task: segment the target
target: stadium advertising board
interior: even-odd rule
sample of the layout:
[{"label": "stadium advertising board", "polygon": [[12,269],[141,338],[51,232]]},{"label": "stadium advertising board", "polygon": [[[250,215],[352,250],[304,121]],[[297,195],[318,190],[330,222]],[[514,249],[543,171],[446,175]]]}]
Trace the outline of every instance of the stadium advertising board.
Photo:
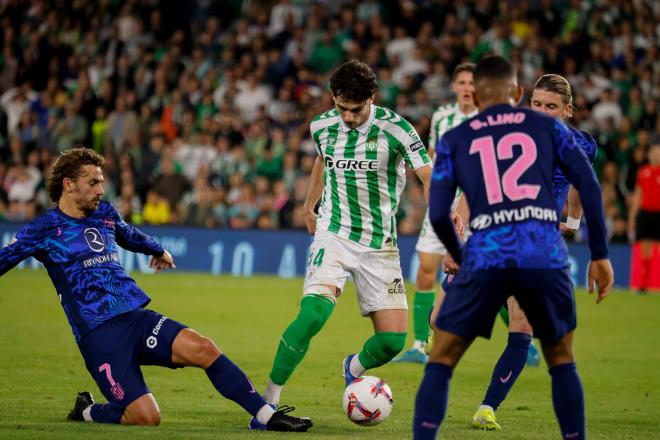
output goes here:
[{"label": "stadium advertising board", "polygon": [[[286,278],[304,275],[310,244],[313,238],[303,231],[220,230],[179,227],[155,227],[141,226],[141,230],[157,239],[174,257],[178,271],[197,272],[209,272],[216,275],[225,274],[236,276],[250,276],[254,274],[271,274]],[[629,281],[631,250],[629,245],[611,245],[610,256],[615,272],[616,285],[620,287],[629,287]],[[587,265],[589,258],[589,247],[584,244],[570,244],[571,273],[576,284],[585,287]],[[398,238],[403,272],[407,279],[413,281],[419,264],[414,249],[417,236],[403,236]],[[149,257],[124,250],[119,248],[119,257],[124,267],[129,271],[148,273],[153,272],[148,266]],[[8,243],[23,225],[16,223],[0,223],[0,238],[2,245]],[[40,269],[41,264],[32,257],[19,264],[18,268]]]}]

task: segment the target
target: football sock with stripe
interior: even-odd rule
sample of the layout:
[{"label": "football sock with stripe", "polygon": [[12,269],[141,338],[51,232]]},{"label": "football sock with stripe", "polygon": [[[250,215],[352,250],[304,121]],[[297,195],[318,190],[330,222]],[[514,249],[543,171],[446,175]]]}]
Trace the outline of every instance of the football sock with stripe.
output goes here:
[{"label": "football sock with stripe", "polygon": [[561,430],[564,439],[579,440],[586,439],[585,413],[583,387],[574,362],[555,366],[548,369],[552,379],[552,399],[554,408]]},{"label": "football sock with stripe", "polygon": [[448,400],[449,385],[453,370],[449,366],[439,363],[428,363],[425,369],[425,373],[418,391],[415,402],[415,409],[413,423],[413,439],[418,440],[435,440],[438,430],[446,412]]},{"label": "football sock with stripe", "polygon": [[334,302],[325,296],[319,294],[305,295],[301,301],[300,310],[297,317],[287,328],[281,338],[270,374],[270,380],[277,385],[284,385],[290,377],[307,352],[311,339],[319,332],[330,316],[334,308]]},{"label": "football sock with stripe", "polygon": [[377,332],[365,342],[362,351],[358,354],[359,361],[365,370],[381,366],[387,363],[395,357],[404,347],[407,333],[403,332]]},{"label": "football sock with stripe", "polygon": [[511,332],[508,337],[508,343],[504,351],[498,361],[493,371],[491,381],[482,404],[489,406],[496,410],[506,397],[526,363],[528,350],[532,340],[531,336],[525,333]]},{"label": "football sock with stripe", "polygon": [[211,366],[206,369],[206,373],[213,385],[222,396],[237,403],[254,417],[266,403],[259,393],[255,389],[252,383],[246,374],[223,353]]}]

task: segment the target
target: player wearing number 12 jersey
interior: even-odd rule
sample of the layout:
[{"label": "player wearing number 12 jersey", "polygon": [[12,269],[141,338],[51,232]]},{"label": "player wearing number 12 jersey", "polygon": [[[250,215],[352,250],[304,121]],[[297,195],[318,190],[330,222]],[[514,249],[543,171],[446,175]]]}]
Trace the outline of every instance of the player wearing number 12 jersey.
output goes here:
[{"label": "player wearing number 12 jersey", "polygon": [[[475,99],[481,113],[447,133],[438,145],[430,193],[430,219],[435,230],[455,262],[449,266],[457,274],[448,287],[445,300],[436,321],[435,340],[416,400],[413,430],[415,439],[435,439],[446,410],[450,377],[454,368],[476,336],[489,337],[498,310],[510,294],[516,298],[540,340],[552,380],[553,403],[563,438],[585,439],[584,398],[572,351],[572,337],[576,324],[573,288],[568,269],[567,248],[560,235],[552,179],[554,168],[558,166],[578,191],[586,216],[592,260],[589,269],[590,292],[598,282],[599,302],[607,295],[613,283],[612,267],[609,261],[602,203],[598,182],[588,160],[562,122],[532,110],[513,107],[522,96],[513,65],[503,58],[496,56],[483,59],[475,68]],[[456,185],[462,188],[470,206],[472,235],[463,249],[460,244],[449,215]]]}]

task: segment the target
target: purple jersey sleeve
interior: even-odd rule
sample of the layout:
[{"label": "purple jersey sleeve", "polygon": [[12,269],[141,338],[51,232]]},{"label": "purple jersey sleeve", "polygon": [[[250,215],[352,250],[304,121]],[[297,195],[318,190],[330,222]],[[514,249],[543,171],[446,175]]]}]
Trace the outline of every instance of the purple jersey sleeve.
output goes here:
[{"label": "purple jersey sleeve", "polygon": [[145,234],[135,227],[125,222],[118,212],[110,205],[108,205],[116,222],[116,241],[119,246],[130,251],[142,253],[147,255],[162,256],[164,251],[161,245],[153,238]]},{"label": "purple jersey sleeve", "polygon": [[559,163],[561,170],[578,192],[582,203],[586,219],[592,260],[607,258],[608,254],[607,239],[602,201],[600,185],[586,155],[578,145],[567,127],[558,120],[555,120],[553,130],[553,141],[558,151]]},{"label": "purple jersey sleeve", "polygon": [[456,191],[456,185],[452,160],[451,149],[444,137],[436,144],[436,158],[431,181],[429,197],[429,219],[438,237],[444,244],[456,263],[460,264],[462,260],[462,250],[460,242],[457,236],[450,217],[451,207]]},{"label": "purple jersey sleeve", "polygon": [[40,249],[43,242],[40,235],[41,228],[37,227],[34,222],[24,226],[9,243],[0,249],[0,276],[7,272],[23,260],[35,254]]}]

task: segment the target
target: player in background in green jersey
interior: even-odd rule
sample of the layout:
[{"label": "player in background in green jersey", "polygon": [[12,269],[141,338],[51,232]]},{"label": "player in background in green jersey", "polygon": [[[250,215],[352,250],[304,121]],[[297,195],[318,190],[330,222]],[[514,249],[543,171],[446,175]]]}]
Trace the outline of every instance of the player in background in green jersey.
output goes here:
[{"label": "player in background in green jersey", "polygon": [[[355,281],[361,315],[370,317],[375,333],[366,341],[358,354],[350,354],[344,360],[343,366],[346,385],[363,374],[366,370],[386,364],[404,348],[407,331],[407,302],[397,246],[395,217],[406,177],[405,166],[412,168],[427,190],[430,181],[431,162],[417,133],[410,123],[392,111],[373,104],[377,87],[376,77],[368,65],[358,61],[348,61],[333,73],[330,82],[335,108],[317,116],[309,125],[318,153],[312,172],[305,205],[305,221],[308,231],[314,235],[298,315],[282,334],[275,357],[264,397],[266,401],[277,407],[283,387],[307,352],[312,337],[320,331],[330,316],[349,276]],[[252,429],[261,429],[254,418],[248,426]],[[318,215],[313,211],[320,199]]]}]

